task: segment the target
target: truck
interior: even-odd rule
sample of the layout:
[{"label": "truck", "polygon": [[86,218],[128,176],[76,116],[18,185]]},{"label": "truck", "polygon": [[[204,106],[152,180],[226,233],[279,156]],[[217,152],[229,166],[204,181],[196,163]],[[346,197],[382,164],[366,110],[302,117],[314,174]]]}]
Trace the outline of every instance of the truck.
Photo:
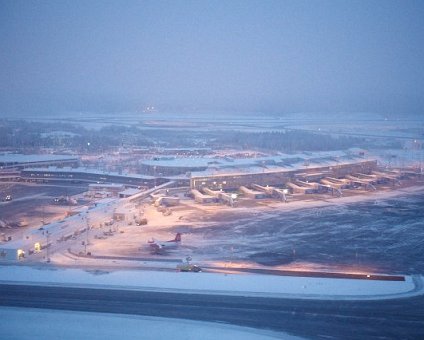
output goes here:
[{"label": "truck", "polygon": [[199,266],[188,263],[182,263],[184,264],[177,265],[177,270],[181,272],[201,272],[202,270]]}]

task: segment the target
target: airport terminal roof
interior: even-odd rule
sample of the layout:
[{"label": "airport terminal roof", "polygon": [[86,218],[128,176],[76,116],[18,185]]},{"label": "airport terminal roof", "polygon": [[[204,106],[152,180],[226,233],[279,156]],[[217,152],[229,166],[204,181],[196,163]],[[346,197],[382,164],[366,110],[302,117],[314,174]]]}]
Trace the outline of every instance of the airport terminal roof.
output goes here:
[{"label": "airport terminal roof", "polygon": [[307,152],[291,154],[285,154],[281,153],[277,155],[262,157],[249,158],[213,157],[193,157],[167,158],[143,161],[144,165],[163,167],[188,168],[204,167],[207,168],[215,168],[252,167],[257,166],[264,167],[273,166],[292,167],[301,163],[307,163],[310,165],[323,165],[336,162],[337,164],[350,163],[354,160],[364,159],[360,149],[351,149],[344,151],[339,150],[333,151],[311,152]]},{"label": "airport terminal roof", "polygon": [[285,157],[281,155],[277,156],[260,158],[237,160],[231,163],[231,166],[227,165],[207,168],[205,171],[200,171],[192,172],[192,177],[213,176],[244,174],[249,174],[268,173],[307,169],[318,167],[333,166],[350,164],[373,159],[366,159],[362,156],[338,152],[325,152],[321,153],[309,153],[290,155],[284,155],[290,157]]},{"label": "airport terminal roof", "polygon": [[0,154],[0,164],[8,164],[31,163],[43,162],[58,161],[76,161],[80,159],[76,156],[66,155],[40,154],[30,154],[32,155],[20,154],[6,153],[4,154]]},{"label": "airport terminal roof", "polygon": [[127,177],[141,179],[153,179],[154,177],[152,176],[136,174],[120,173],[103,171],[95,169],[80,167],[75,168],[67,167],[60,168],[51,166],[46,168],[33,168],[22,170],[25,172],[34,172],[67,173],[80,173],[100,175],[110,176],[123,177]]},{"label": "airport terminal roof", "polygon": [[111,183],[100,183],[102,184],[96,183],[90,183],[89,186],[89,188],[94,188],[98,187],[103,188],[123,188],[124,186],[123,184]]},{"label": "airport terminal roof", "polygon": [[346,151],[302,152],[304,153],[286,154],[281,153],[277,155],[263,157],[249,158],[233,158],[227,157],[217,158],[211,157],[191,158],[193,157],[181,158],[164,159],[144,161],[143,164],[153,166],[164,167],[187,168],[205,168],[205,170],[200,170],[192,172],[192,176],[198,176],[213,175],[219,173],[233,173],[237,172],[244,173],[273,172],[278,172],[305,168],[304,169],[316,167],[341,165],[354,163],[367,160],[359,149],[351,149]]},{"label": "airport terminal roof", "polygon": [[146,160],[142,162],[142,164],[154,167],[154,166],[167,167],[186,167],[190,168],[195,167],[207,167],[209,163],[215,160],[212,158],[192,158],[188,157],[186,158],[167,158],[155,160]]}]

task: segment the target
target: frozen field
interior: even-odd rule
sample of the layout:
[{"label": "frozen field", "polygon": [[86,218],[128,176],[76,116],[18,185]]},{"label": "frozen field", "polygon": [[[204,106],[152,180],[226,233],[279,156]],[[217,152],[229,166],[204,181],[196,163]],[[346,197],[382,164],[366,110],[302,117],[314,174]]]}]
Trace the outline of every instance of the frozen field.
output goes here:
[{"label": "frozen field", "polygon": [[[217,259],[251,261],[265,265],[282,267],[305,267],[317,269],[362,270],[377,272],[415,274],[424,272],[424,263],[422,259],[424,247],[424,192],[420,192],[388,199],[298,210],[255,219],[219,223],[219,227],[211,226],[189,230],[209,241],[194,250],[194,255],[210,254]],[[173,230],[181,230],[179,226]]]},{"label": "frozen field", "polygon": [[[0,312],[2,316],[0,322],[3,339],[32,339],[36,338],[49,339],[114,339],[121,337],[128,339],[173,339],[180,340],[199,339],[212,340],[217,338],[230,340],[241,339],[249,340],[296,339],[300,338],[281,333],[257,330],[256,329],[213,323],[161,318],[126,315],[60,311],[55,310],[1,307]],[[23,317],[25,321],[25,327],[21,327]]]}]

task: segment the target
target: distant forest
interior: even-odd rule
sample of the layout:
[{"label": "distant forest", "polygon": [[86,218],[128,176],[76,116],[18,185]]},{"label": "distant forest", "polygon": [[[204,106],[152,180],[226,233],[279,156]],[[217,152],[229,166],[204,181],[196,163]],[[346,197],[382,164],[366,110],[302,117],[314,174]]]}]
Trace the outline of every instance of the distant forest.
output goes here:
[{"label": "distant forest", "polygon": [[[346,149],[352,147],[370,147],[370,141],[361,137],[341,136],[298,130],[292,130],[261,132],[235,131],[200,131],[172,129],[149,129],[143,130],[136,126],[131,127],[125,126],[107,126],[100,129],[87,129],[79,125],[60,123],[49,123],[9,120],[0,120],[0,148],[4,150],[25,149],[29,151],[39,148],[69,149],[75,151],[86,151],[99,152],[106,151],[111,148],[122,147],[138,147],[143,148],[154,147],[209,147],[215,149],[229,148],[243,150],[276,151],[282,152],[315,151]],[[393,148],[399,145],[392,145]]]},{"label": "distant forest", "polygon": [[358,147],[364,145],[364,140],[361,138],[341,136],[339,137],[334,137],[330,135],[320,134],[305,131],[290,130],[282,132],[261,132],[253,133],[239,132],[226,134],[217,138],[216,145],[232,145],[241,147],[244,149],[251,149],[256,148],[264,150],[276,150],[284,152],[309,151],[318,151],[329,150],[346,149],[354,146]]}]

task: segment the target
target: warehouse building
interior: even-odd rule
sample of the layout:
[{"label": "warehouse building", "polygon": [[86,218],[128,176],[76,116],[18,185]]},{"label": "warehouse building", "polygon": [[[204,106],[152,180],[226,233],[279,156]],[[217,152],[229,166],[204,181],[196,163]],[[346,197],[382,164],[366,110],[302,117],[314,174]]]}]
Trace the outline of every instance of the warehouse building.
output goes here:
[{"label": "warehouse building", "polygon": [[10,168],[19,169],[23,169],[31,167],[47,167],[51,166],[62,167],[69,166],[73,167],[79,165],[79,158],[75,156],[64,155],[34,154],[30,155],[18,154],[13,154],[7,153],[5,154],[0,154],[0,169],[6,169]]}]

